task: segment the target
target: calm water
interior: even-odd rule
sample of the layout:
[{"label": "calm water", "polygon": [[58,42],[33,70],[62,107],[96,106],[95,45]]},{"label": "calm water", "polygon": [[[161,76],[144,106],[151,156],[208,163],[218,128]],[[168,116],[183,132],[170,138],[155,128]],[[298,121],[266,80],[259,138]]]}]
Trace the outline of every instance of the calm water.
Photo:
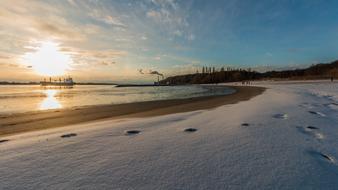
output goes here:
[{"label": "calm water", "polygon": [[190,86],[155,87],[125,87],[119,88],[109,85],[104,85],[100,86],[96,85],[84,85],[74,86],[73,88],[47,87],[41,87],[37,85],[0,85],[0,113],[12,113],[52,109],[68,108],[92,105],[109,104],[115,104],[146,101],[183,98],[214,95],[230,94],[234,90],[227,88],[214,87]]}]

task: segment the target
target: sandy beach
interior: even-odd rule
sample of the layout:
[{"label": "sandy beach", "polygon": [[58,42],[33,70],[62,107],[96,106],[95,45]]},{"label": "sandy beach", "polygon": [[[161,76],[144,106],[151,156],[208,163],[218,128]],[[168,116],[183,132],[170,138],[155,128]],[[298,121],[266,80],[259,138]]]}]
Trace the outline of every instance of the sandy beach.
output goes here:
[{"label": "sandy beach", "polygon": [[111,118],[117,119],[135,117],[146,117],[185,112],[204,109],[209,109],[228,104],[233,104],[238,102],[247,100],[264,92],[265,88],[260,87],[238,86],[232,86],[237,91],[232,94],[223,96],[199,97],[187,99],[164,100],[122,104],[116,105],[106,105],[82,107],[71,109],[63,109],[31,112],[6,115],[0,115],[0,136],[4,136],[31,131],[59,127],[102,119]]}]

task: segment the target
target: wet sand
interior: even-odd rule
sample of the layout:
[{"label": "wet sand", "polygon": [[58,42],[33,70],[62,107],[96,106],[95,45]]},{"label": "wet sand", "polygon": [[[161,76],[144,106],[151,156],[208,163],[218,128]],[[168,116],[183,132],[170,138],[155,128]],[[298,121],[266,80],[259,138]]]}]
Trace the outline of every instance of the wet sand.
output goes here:
[{"label": "wet sand", "polygon": [[30,112],[7,115],[0,115],[0,136],[4,136],[31,131],[59,127],[102,119],[110,118],[114,118],[118,119],[122,118],[141,117],[146,117],[177,113],[213,108],[227,104],[234,104],[238,102],[248,100],[264,92],[265,88],[261,87],[241,86],[231,86],[237,91],[234,93],[229,95],[217,96],[201,97],[185,99],[166,100],[142,102],[124,104],[114,105],[104,105],[83,107],[79,108],[39,111]]}]

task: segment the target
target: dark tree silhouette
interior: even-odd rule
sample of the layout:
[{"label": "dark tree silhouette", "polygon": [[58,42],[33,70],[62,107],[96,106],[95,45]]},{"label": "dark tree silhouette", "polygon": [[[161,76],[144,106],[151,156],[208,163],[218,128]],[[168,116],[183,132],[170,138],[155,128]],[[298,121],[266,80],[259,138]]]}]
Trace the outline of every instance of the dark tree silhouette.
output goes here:
[{"label": "dark tree silhouette", "polygon": [[223,67],[218,71],[216,71],[215,67],[203,67],[202,73],[189,74],[185,75],[175,76],[169,77],[159,82],[162,84],[171,84],[173,85],[190,84],[215,83],[228,82],[246,81],[255,80],[273,79],[282,80],[297,80],[320,79],[338,79],[338,60],[333,62],[325,64],[321,63],[317,64],[305,69],[301,69],[278,71],[272,71],[261,73],[254,71],[250,68],[246,70],[247,69],[234,69],[227,67],[225,72]]}]

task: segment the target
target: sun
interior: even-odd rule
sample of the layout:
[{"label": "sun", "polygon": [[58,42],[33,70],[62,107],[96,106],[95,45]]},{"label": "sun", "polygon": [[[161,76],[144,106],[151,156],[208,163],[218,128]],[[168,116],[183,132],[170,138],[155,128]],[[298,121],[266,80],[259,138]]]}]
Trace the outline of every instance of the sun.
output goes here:
[{"label": "sun", "polygon": [[60,49],[58,44],[50,41],[45,41],[47,42],[42,42],[40,46],[38,48],[37,47],[35,52],[31,52],[27,53],[23,56],[23,61],[33,69],[37,74],[45,76],[57,76],[64,75],[67,69],[69,69],[72,62],[71,56],[60,51],[59,49]]}]

